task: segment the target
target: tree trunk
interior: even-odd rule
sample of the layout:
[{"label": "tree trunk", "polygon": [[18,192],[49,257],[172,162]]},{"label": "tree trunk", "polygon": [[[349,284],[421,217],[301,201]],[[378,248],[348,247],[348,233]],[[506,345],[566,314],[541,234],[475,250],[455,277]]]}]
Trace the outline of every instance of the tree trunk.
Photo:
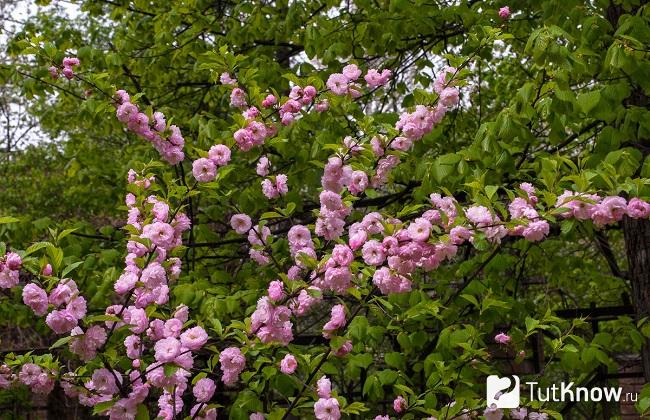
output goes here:
[{"label": "tree trunk", "polygon": [[[642,219],[633,219],[626,216],[623,221],[623,226],[629,269],[629,278],[631,282],[635,312],[638,320],[650,315],[650,220]],[[646,339],[642,352],[643,367],[645,379],[650,382],[650,339]]]}]

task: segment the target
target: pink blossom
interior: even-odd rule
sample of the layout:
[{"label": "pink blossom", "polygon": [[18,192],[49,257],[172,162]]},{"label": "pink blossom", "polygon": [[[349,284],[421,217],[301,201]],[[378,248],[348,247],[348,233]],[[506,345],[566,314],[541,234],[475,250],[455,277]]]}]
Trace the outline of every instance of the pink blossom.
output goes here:
[{"label": "pink blossom", "polygon": [[332,73],[329,77],[326,83],[327,88],[331,90],[333,94],[341,96],[344,95],[348,92],[348,79],[345,75],[338,73]]},{"label": "pink blossom", "polygon": [[125,338],[124,343],[125,348],[127,357],[131,359],[138,359],[141,355],[141,338],[137,335],[130,335]]},{"label": "pink blossom", "polygon": [[362,248],[362,256],[366,264],[376,266],[383,264],[386,258],[383,245],[376,240],[370,240],[365,243]]},{"label": "pink blossom", "polygon": [[407,401],[401,396],[398,396],[393,402],[393,408],[396,413],[401,413],[405,410],[407,409],[408,405]]},{"label": "pink blossom", "polygon": [[302,225],[295,225],[290,228],[287,236],[292,254],[295,254],[299,250],[306,247],[311,248],[314,246],[309,229]]},{"label": "pink blossom", "polygon": [[225,85],[235,85],[237,82],[235,78],[234,80],[228,72],[225,72],[220,75],[220,82]]},{"label": "pink blossom", "polygon": [[646,202],[645,201],[635,197],[630,200],[627,206],[627,213],[630,217],[635,218],[648,218],[650,215],[650,203]]},{"label": "pink blossom", "polygon": [[331,383],[329,379],[325,376],[322,376],[317,382],[317,393],[320,398],[322,398],[326,399],[331,397]]},{"label": "pink blossom", "polygon": [[273,199],[278,197],[280,194],[272,180],[268,179],[264,179],[261,183],[262,189],[263,194],[269,199]]},{"label": "pink blossom", "polygon": [[163,329],[163,333],[166,338],[170,337],[179,338],[181,331],[183,327],[183,323],[178,319],[172,318],[165,321]]},{"label": "pink blossom", "polygon": [[181,345],[180,341],[172,337],[162,339],[158,340],[154,346],[155,356],[156,361],[164,363],[173,361],[179,354],[180,352]]},{"label": "pink blossom", "polygon": [[258,162],[256,169],[256,173],[261,176],[265,176],[268,175],[271,165],[270,161],[269,160],[266,156],[262,156]]},{"label": "pink blossom", "polygon": [[[410,291],[412,286],[411,281],[399,274],[392,274],[388,267],[382,267],[373,273],[373,282],[380,290],[383,294],[402,293]],[[398,258],[396,257],[389,257],[389,262],[393,258]]]},{"label": "pink blossom", "polygon": [[264,414],[259,412],[255,412],[257,413],[252,413],[249,418],[249,420],[264,420]]},{"label": "pink blossom", "polygon": [[342,71],[343,74],[349,81],[353,81],[359,78],[362,72],[361,71],[356,64],[349,64],[344,67]]},{"label": "pink blossom", "polygon": [[225,145],[221,144],[217,144],[212,146],[208,152],[208,157],[215,165],[219,166],[223,166],[228,164],[231,159],[231,150]]},{"label": "pink blossom", "polygon": [[260,230],[260,226],[256,226],[248,231],[248,240],[251,245],[255,245],[264,246],[266,245],[271,235],[271,232],[268,226],[263,226]]},{"label": "pink blossom", "polygon": [[278,174],[276,177],[275,182],[276,186],[275,184],[276,189],[280,195],[284,195],[288,192],[287,179],[287,175],[283,174]]},{"label": "pink blossom", "polygon": [[276,104],[277,102],[277,97],[276,97],[272,94],[268,94],[262,102],[262,107],[267,108],[268,108]]},{"label": "pink blossom", "polygon": [[236,347],[229,347],[222,351],[219,358],[223,375],[222,380],[225,385],[233,385],[238,379],[240,373],[245,368],[246,360],[240,349]]},{"label": "pink blossom", "polygon": [[78,296],[73,299],[67,304],[66,309],[73,317],[79,320],[85,316],[87,311],[86,300],[82,296]]},{"label": "pink blossom", "polygon": [[62,62],[62,65],[68,67],[78,66],[80,63],[79,59],[75,57],[65,57]]},{"label": "pink blossom", "polygon": [[282,299],[285,295],[284,290],[284,286],[283,282],[279,280],[275,280],[270,283],[268,288],[268,292],[269,298],[275,301],[278,301]]},{"label": "pink blossom", "polygon": [[341,266],[349,266],[354,259],[354,255],[351,249],[347,245],[341,244],[336,244],[333,249],[332,254],[332,258],[335,262]]},{"label": "pink blossom", "polygon": [[118,393],[118,385],[115,379],[115,376],[120,376],[118,373],[112,372],[105,368],[101,368],[95,370],[92,375],[92,382],[95,390],[102,394],[108,394],[110,395]]},{"label": "pink blossom", "polygon": [[211,379],[207,378],[203,378],[195,383],[192,391],[195,398],[197,402],[208,402],[213,396],[216,390],[216,386],[215,382]]},{"label": "pink blossom", "polygon": [[334,351],[334,355],[338,357],[343,357],[352,351],[353,346],[352,345],[352,341],[350,340],[346,340],[340,348]]},{"label": "pink blossom", "polygon": [[432,226],[430,222],[423,218],[418,218],[408,226],[408,231],[409,237],[413,240],[419,242],[425,242],[428,240],[431,233]]},{"label": "pink blossom", "polygon": [[259,109],[253,106],[251,106],[251,107],[245,110],[242,114],[247,120],[251,120],[259,116],[261,114],[260,113]]},{"label": "pink blossom", "polygon": [[231,105],[235,107],[242,108],[246,106],[247,105],[245,92],[240,88],[234,88],[232,92],[231,91],[230,101]]},{"label": "pink blossom", "polygon": [[349,237],[349,245],[352,250],[356,250],[364,244],[367,240],[368,236],[366,231],[362,229],[361,229]]},{"label": "pink blossom", "polygon": [[250,229],[252,225],[251,219],[248,215],[244,214],[236,214],[231,217],[230,222],[232,228],[239,234],[246,234]]},{"label": "pink blossom", "polygon": [[204,329],[200,326],[196,326],[187,330],[180,335],[180,339],[182,346],[183,346],[190,350],[195,351],[201,348],[206,343],[208,339],[208,335]]},{"label": "pink blossom", "polygon": [[320,288],[315,286],[311,286],[306,290],[301,290],[298,296],[292,303],[292,307],[293,313],[297,316],[302,316],[306,314],[313,305],[323,299],[320,297],[321,293]]},{"label": "pink blossom", "polygon": [[317,102],[315,106],[316,111],[320,113],[327,111],[329,108],[329,101],[327,100],[323,100],[318,102]]},{"label": "pink blossom", "polygon": [[49,72],[51,77],[56,80],[57,79],[59,78],[59,71],[57,67],[55,66],[50,66],[48,69]]},{"label": "pink blossom", "polygon": [[332,307],[330,320],[323,326],[323,336],[326,338],[330,338],[336,330],[346,325],[345,312],[345,308],[341,303]]},{"label": "pink blossom", "polygon": [[484,416],[486,420],[500,420],[502,419],[504,415],[502,410],[495,407],[487,407],[484,411],[483,416]]},{"label": "pink blossom", "polygon": [[169,249],[172,247],[175,233],[173,228],[169,224],[161,222],[154,222],[154,223],[147,225],[143,227],[143,232],[141,236],[143,238],[149,239],[155,245],[163,249]]},{"label": "pink blossom", "polygon": [[298,364],[296,359],[293,355],[289,354],[288,354],[282,359],[281,364],[281,372],[285,374],[290,375],[294,373],[296,369]]},{"label": "pink blossom", "polygon": [[504,6],[506,7],[501,7],[498,12],[499,17],[503,19],[507,19],[509,18],[511,13],[510,10],[508,6]]},{"label": "pink blossom", "polygon": [[591,219],[592,210],[596,204],[600,202],[600,197],[594,194],[589,194],[572,192],[566,189],[563,194],[558,197],[555,206],[557,208],[565,208],[569,210],[562,215],[565,217],[574,217],[580,220]]},{"label": "pink blossom", "polygon": [[48,309],[48,299],[46,291],[41,288],[33,283],[31,283],[26,285],[23,289],[22,295],[24,304],[31,308],[34,313],[38,316],[42,316],[46,314]]},{"label": "pink blossom", "polygon": [[53,310],[46,318],[46,324],[57,334],[62,334],[66,333],[70,331],[77,326],[77,320],[74,315],[67,310]]},{"label": "pink blossom", "polygon": [[540,241],[544,239],[549,232],[550,227],[547,221],[542,220],[530,222],[522,231],[522,235],[526,239],[530,241]]},{"label": "pink blossom", "polygon": [[331,290],[344,295],[349,287],[350,289],[352,276],[348,267],[330,267],[326,269],[324,277],[321,281],[315,282],[317,286],[327,290]]},{"label": "pink blossom", "polygon": [[149,264],[148,266],[143,269],[140,278],[141,282],[147,287],[152,288],[152,289],[166,282],[166,273],[164,268],[159,263],[154,261]]},{"label": "pink blossom", "polygon": [[209,182],[215,179],[217,170],[215,163],[211,160],[207,158],[199,158],[193,162],[192,168],[192,172],[197,181],[202,182]]},{"label": "pink blossom", "polygon": [[358,170],[352,173],[350,182],[348,185],[348,189],[352,194],[357,195],[363,192],[368,186],[368,176],[364,171]]},{"label": "pink blossom", "polygon": [[374,155],[378,157],[383,156],[384,152],[384,143],[380,137],[376,136],[373,136],[370,142],[371,146],[371,149]]},{"label": "pink blossom", "polygon": [[454,87],[448,87],[444,88],[440,94],[440,104],[446,107],[451,107],[456,106],[459,102],[459,92],[458,88]]},{"label": "pink blossom", "polygon": [[42,275],[47,276],[51,276],[53,271],[52,268],[51,263],[50,265],[49,263],[45,265],[42,270]]},{"label": "pink blossom", "polygon": [[316,419],[321,420],[339,420],[341,416],[339,406],[338,400],[334,398],[325,399],[321,398],[314,405],[314,414]]},{"label": "pink blossom", "polygon": [[495,342],[506,345],[506,344],[510,343],[511,339],[512,338],[504,333],[498,333],[494,338]]},{"label": "pink blossom", "polygon": [[17,270],[21,269],[22,261],[21,257],[16,253],[14,252],[10,252],[5,255],[5,263],[7,267],[11,270]]},{"label": "pink blossom", "polygon": [[596,226],[602,226],[620,221],[627,212],[627,203],[624,198],[616,196],[610,196],[604,198],[601,202],[592,207],[591,218]]},{"label": "pink blossom", "polygon": [[381,73],[375,69],[369,69],[367,73],[364,78],[368,85],[368,87],[373,88],[385,85],[388,81],[392,75],[391,71],[385,68]]}]

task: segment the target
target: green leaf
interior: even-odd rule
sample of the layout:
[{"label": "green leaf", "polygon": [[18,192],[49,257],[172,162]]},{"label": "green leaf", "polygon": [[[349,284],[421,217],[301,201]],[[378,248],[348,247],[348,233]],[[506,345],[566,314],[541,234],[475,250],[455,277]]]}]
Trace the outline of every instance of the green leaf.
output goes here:
[{"label": "green leaf", "polygon": [[96,414],[101,414],[105,412],[111,408],[117,401],[117,399],[112,399],[112,400],[101,402],[97,404],[93,407],[93,414],[98,415]]},{"label": "green leaf", "polygon": [[73,228],[71,229],[67,229],[63,231],[60,233],[59,234],[57,238],[57,241],[61,241],[64,238],[69,235],[73,232],[79,229],[77,228]]},{"label": "green leaf", "polygon": [[581,109],[585,114],[589,114],[589,112],[597,106],[600,100],[600,91],[592,91],[578,95],[577,102]]},{"label": "green leaf", "polygon": [[85,262],[83,261],[79,261],[69,265],[62,271],[61,276],[63,278],[65,278],[67,274],[68,274],[73,271],[73,270]]},{"label": "green leaf", "polygon": [[36,242],[29,247],[27,248],[26,253],[25,255],[29,255],[41,249],[50,246],[54,246],[49,242]]},{"label": "green leaf", "polygon": [[167,377],[171,377],[179,368],[179,366],[175,364],[171,363],[166,363],[164,366],[164,375]]},{"label": "green leaf", "polygon": [[6,216],[2,217],[0,217],[0,224],[6,224],[19,222],[20,220],[14,217]]},{"label": "green leaf", "polygon": [[137,408],[137,411],[135,420],[149,420],[150,418],[150,414],[148,409],[146,405],[144,404],[139,404]]},{"label": "green leaf", "polygon": [[535,330],[539,326],[540,322],[530,317],[526,317],[525,322],[527,333],[529,333]]},{"label": "green leaf", "polygon": [[74,337],[72,336],[67,336],[59,339],[48,348],[51,350],[60,347],[66,344],[71,341]]}]

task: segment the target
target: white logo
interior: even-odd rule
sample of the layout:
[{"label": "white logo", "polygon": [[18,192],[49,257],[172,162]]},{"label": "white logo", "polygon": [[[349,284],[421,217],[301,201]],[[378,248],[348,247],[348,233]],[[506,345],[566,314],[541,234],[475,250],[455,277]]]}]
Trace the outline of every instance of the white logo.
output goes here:
[{"label": "white logo", "polygon": [[[517,408],[520,404],[520,381],[518,376],[514,375],[502,378],[496,375],[491,375],[487,377],[487,394],[486,392],[487,407],[506,408]],[[513,384],[511,378],[514,378],[514,387]],[[504,392],[511,388],[512,388],[509,392]]]}]

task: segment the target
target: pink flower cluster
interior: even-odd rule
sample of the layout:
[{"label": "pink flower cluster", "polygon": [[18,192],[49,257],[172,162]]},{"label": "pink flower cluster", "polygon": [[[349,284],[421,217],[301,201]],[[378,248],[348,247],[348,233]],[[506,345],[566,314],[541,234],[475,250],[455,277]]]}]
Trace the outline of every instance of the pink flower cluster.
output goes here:
[{"label": "pink flower cluster", "polygon": [[335,335],[336,331],[346,325],[345,306],[341,304],[339,304],[332,307],[330,320],[323,326],[323,336],[326,338],[330,338]]},{"label": "pink flower cluster", "polygon": [[80,62],[78,58],[74,57],[65,57],[62,62],[63,69],[61,70],[56,66],[50,66],[48,70],[49,70],[50,76],[55,80],[59,78],[60,72],[69,80],[73,79],[75,74],[73,67],[79,66]]},{"label": "pink flower cluster", "polygon": [[281,124],[287,126],[294,122],[294,121],[301,111],[303,107],[310,105],[317,95],[317,90],[312,86],[310,85],[303,88],[299,86],[295,86],[292,88],[287,101],[279,107],[279,115]]},{"label": "pink flower cluster", "polygon": [[256,309],[251,316],[251,329],[263,343],[278,343],[285,346],[289,344],[293,339],[292,324],[290,320],[291,310],[287,307],[283,305],[275,305],[271,303],[268,297],[264,296],[258,300]]},{"label": "pink flower cluster", "polygon": [[7,252],[0,260],[0,288],[6,289],[14,287],[19,284],[19,271],[22,265],[22,259],[17,253],[11,252]]},{"label": "pink flower cluster", "polygon": [[321,206],[318,218],[316,222],[315,231],[316,234],[323,237],[327,240],[332,240],[341,236],[344,230],[345,224],[345,218],[351,213],[351,208],[344,203],[340,195],[333,191],[326,190],[321,192],[319,197]]},{"label": "pink flower cluster", "polygon": [[[168,204],[155,196],[151,195],[138,201],[135,195],[128,193],[126,200],[129,211],[128,224],[141,233],[139,237],[150,241],[152,246],[148,247],[141,242],[132,240],[127,243],[127,249],[128,253],[125,259],[125,270],[115,283],[114,288],[117,293],[123,295],[133,290],[136,307],[143,308],[152,303],[163,304],[168,301],[169,291],[169,281],[179,277],[181,269],[181,259],[174,257],[167,258],[167,254],[182,243],[182,234],[190,228],[190,220],[183,212],[176,212],[171,220],[172,215]],[[148,264],[142,267],[143,263],[137,263],[140,258],[147,259]]]},{"label": "pink flower cluster", "polygon": [[[147,396],[151,387],[161,388],[162,394],[158,401],[160,418],[171,419],[174,412],[179,412],[183,406],[182,395],[187,388],[187,384],[193,364],[193,357],[192,353],[202,348],[208,340],[208,335],[202,327],[196,326],[183,330],[183,325],[188,319],[188,311],[186,306],[181,306],[176,309],[172,318],[166,320],[156,319],[149,320],[147,314],[143,309],[132,306],[125,308],[119,304],[109,308],[107,312],[121,319],[117,324],[113,321],[105,321],[106,327],[112,330],[123,325],[128,326],[131,333],[124,341],[127,356],[132,359],[135,370],[125,377],[118,371],[100,368],[93,372],[91,380],[80,386],[74,385],[72,381],[62,383],[68,397],[77,397],[83,405],[93,406],[100,402],[111,400],[118,392],[123,396],[105,413],[114,418],[130,418],[135,415],[138,404],[142,403]],[[102,346],[107,337],[104,329],[96,325],[91,327],[84,333],[78,328],[72,331],[71,350],[81,356],[83,360],[91,360],[98,348]],[[210,380],[206,380],[195,386],[194,391],[198,402],[211,398],[215,388],[210,392]],[[147,349],[152,349],[154,360],[149,366],[145,366],[143,358]],[[165,373],[163,368],[167,364],[176,365],[176,370],[170,375]]]},{"label": "pink flower cluster", "polygon": [[550,224],[545,220],[541,220],[537,210],[533,207],[538,201],[536,196],[534,187],[528,183],[522,183],[519,188],[527,193],[527,198],[516,197],[509,205],[509,212],[512,219],[524,219],[528,223],[524,225],[519,225],[509,232],[511,235],[522,236],[530,241],[539,241],[544,239],[550,230]]},{"label": "pink flower cluster", "polygon": [[290,253],[294,260],[297,267],[301,268],[305,268],[305,263],[300,259],[306,257],[316,258],[316,253],[314,247],[314,243],[311,236],[311,233],[307,227],[302,225],[294,225],[289,230],[287,237],[289,244]]},{"label": "pink flower cluster", "polygon": [[341,418],[339,403],[337,399],[332,397],[331,392],[331,382],[327,377],[323,376],[317,382],[317,392],[319,399],[314,405],[314,414],[316,419],[321,420],[337,420]]},{"label": "pink flower cluster", "polygon": [[54,379],[56,372],[49,372],[45,369],[33,363],[25,363],[21,368],[18,377],[19,382],[29,387],[32,392],[39,394],[48,394],[53,390],[55,382]]},{"label": "pink flower cluster", "polygon": [[225,385],[232,385],[237,382],[240,374],[243,370],[245,368],[246,360],[240,349],[236,347],[229,347],[222,351],[219,357],[221,368],[223,374],[222,379]]},{"label": "pink flower cluster", "polygon": [[628,203],[624,198],[617,196],[610,196],[602,198],[597,195],[573,192],[565,190],[563,194],[558,197],[555,207],[566,210],[561,215],[566,218],[571,217],[581,220],[586,220],[591,219],[596,226],[600,227],[620,221],[626,215],[632,218],[645,218],[650,217],[650,204],[638,198],[632,198]]},{"label": "pink flower cluster", "polygon": [[227,165],[231,158],[231,150],[225,145],[219,144],[211,147],[208,153],[208,158],[200,158],[194,161],[192,167],[192,171],[193,175],[198,182],[208,182],[212,181],[216,178],[217,170],[219,167]]},{"label": "pink flower cluster", "polygon": [[[336,95],[343,96],[348,94],[354,98],[361,96],[361,87],[356,82],[363,72],[354,64],[349,64],[344,67],[341,73],[334,73],[330,75],[326,83],[327,88]],[[385,69],[380,72],[375,69],[370,69],[364,77],[368,87],[373,88],[384,85],[388,82],[392,75],[391,70]]]},{"label": "pink flower cluster", "polygon": [[288,191],[287,179],[287,175],[283,174],[276,175],[274,180],[268,179],[263,180],[261,184],[263,193],[268,199],[272,199],[285,195]]},{"label": "pink flower cluster", "polygon": [[385,85],[390,79],[393,73],[388,69],[384,69],[380,72],[375,69],[369,69],[364,77],[364,78],[368,85],[368,87],[373,88]]},{"label": "pink flower cluster", "polygon": [[250,120],[245,127],[237,130],[233,135],[235,142],[241,150],[245,152],[251,150],[253,147],[262,145],[267,137],[270,137],[275,134],[275,131],[269,127],[265,126],[262,122],[255,120]]},{"label": "pink flower cluster", "polygon": [[251,229],[252,222],[249,216],[245,214],[236,214],[231,217],[230,223],[232,228],[238,233],[243,234],[248,233],[248,240],[251,246],[249,253],[250,257],[260,265],[267,265],[271,260],[265,250],[268,245],[268,241],[271,236],[271,230],[266,226],[257,226]]},{"label": "pink flower cluster", "polygon": [[116,114],[119,121],[127,125],[128,129],[153,144],[164,160],[173,165],[183,161],[185,156],[183,151],[184,143],[184,139],[179,128],[175,125],[167,126],[164,114],[161,112],[155,112],[150,116],[140,111],[137,105],[130,102],[130,96],[123,90],[118,90],[115,94],[115,101],[117,105],[117,109]]},{"label": "pink flower cluster", "polygon": [[[57,334],[63,334],[69,332],[77,326],[79,320],[83,318],[86,314],[86,300],[81,296],[79,296],[79,291],[75,282],[70,279],[62,279],[56,287],[51,291],[48,302],[58,309],[65,304],[65,308],[52,310],[46,317],[46,324]],[[30,302],[32,306],[36,307],[42,305],[42,303]],[[42,293],[39,293],[39,299],[42,299]],[[23,299],[27,298],[24,293]]]},{"label": "pink flower cluster", "polygon": [[72,339],[69,343],[69,347],[71,352],[78,355],[82,361],[89,361],[95,358],[97,352],[104,344],[107,338],[106,332],[104,328],[98,325],[93,325],[84,332],[81,327],[75,327],[71,332]]}]

